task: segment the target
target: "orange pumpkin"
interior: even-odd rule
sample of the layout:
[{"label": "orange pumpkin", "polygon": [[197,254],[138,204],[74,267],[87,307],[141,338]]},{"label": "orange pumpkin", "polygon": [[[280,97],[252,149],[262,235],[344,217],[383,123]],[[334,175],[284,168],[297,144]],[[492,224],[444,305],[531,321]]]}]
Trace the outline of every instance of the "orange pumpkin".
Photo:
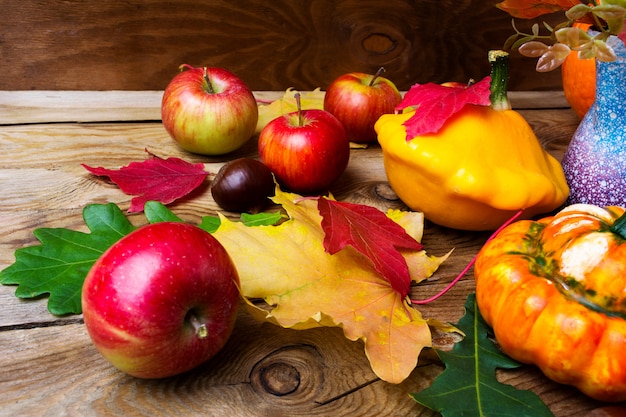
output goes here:
[{"label": "orange pumpkin", "polygon": [[576,203],[565,208],[553,216],[536,221],[526,220],[511,224],[483,247],[479,253],[475,264],[476,298],[481,314],[494,331],[495,336],[503,351],[520,362],[537,365],[547,377],[557,382],[575,386],[590,397],[604,401],[626,401],[626,220],[625,209],[621,207],[601,207]]},{"label": "orange pumpkin", "polygon": [[[563,90],[566,99],[579,118],[583,117],[591,106],[595,99],[596,64],[594,59],[579,59],[577,51],[572,51],[563,63],[561,69]],[[583,23],[576,23],[572,26],[587,30],[591,25]]]}]

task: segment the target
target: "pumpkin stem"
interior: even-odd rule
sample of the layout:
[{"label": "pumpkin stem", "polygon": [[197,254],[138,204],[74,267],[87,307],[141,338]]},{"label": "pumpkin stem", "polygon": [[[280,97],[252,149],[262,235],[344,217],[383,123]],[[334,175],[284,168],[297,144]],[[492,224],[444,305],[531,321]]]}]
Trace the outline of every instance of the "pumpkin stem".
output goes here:
[{"label": "pumpkin stem", "polygon": [[621,238],[626,240],[626,212],[620,216],[613,224],[610,229],[611,231],[612,232],[620,236]]},{"label": "pumpkin stem", "polygon": [[509,76],[509,56],[508,52],[501,50],[490,50],[488,56],[488,58],[491,65],[491,76],[490,93],[491,107],[495,110],[502,111],[511,109],[511,105],[508,99],[507,92]]}]

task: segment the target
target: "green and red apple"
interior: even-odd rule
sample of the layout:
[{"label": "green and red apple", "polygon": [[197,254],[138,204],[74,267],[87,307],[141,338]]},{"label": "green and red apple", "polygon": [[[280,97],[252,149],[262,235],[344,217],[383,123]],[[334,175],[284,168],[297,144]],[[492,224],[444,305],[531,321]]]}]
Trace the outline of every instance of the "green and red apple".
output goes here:
[{"label": "green and red apple", "polygon": [[195,153],[207,155],[220,155],[229,153],[243,146],[255,133],[258,117],[258,107],[254,95],[242,80],[230,71],[220,68],[197,68],[187,65],[181,65],[182,71],[173,78],[164,91],[161,107],[162,122],[167,132],[183,149]]},{"label": "green and red apple", "polygon": [[361,143],[377,142],[377,136],[373,126],[381,115],[395,112],[395,107],[402,101],[402,96],[393,82],[379,75],[385,70],[381,67],[375,75],[358,72],[354,72],[342,75],[333,81],[326,90],[324,100],[324,109],[334,115],[343,125],[350,141]]}]

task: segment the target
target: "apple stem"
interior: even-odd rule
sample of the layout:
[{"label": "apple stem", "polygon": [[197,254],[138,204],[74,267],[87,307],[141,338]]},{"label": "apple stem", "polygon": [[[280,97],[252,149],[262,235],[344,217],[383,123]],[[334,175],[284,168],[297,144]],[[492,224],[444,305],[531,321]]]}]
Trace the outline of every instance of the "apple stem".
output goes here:
[{"label": "apple stem", "polygon": [[385,71],[384,67],[380,67],[371,80],[369,84],[369,87],[372,87],[374,84],[376,79],[382,75],[386,70]]},{"label": "apple stem", "polygon": [[207,67],[204,67],[203,70],[203,76],[206,83],[206,88],[209,94],[213,94],[216,92],[215,91],[209,78],[208,73]]},{"label": "apple stem", "polygon": [[302,112],[301,101],[301,96],[299,92],[295,92],[294,96],[296,103],[298,114],[298,126],[300,126],[300,127],[304,125],[304,120]]},{"label": "apple stem", "polygon": [[194,329],[196,336],[201,339],[206,338],[208,335],[208,330],[206,326],[206,323],[201,323],[198,318],[194,314],[190,312],[188,315],[188,319],[190,324],[191,324]]},{"label": "apple stem", "polygon": [[181,64],[179,67],[179,71],[189,70],[194,69],[194,67],[188,64]]}]

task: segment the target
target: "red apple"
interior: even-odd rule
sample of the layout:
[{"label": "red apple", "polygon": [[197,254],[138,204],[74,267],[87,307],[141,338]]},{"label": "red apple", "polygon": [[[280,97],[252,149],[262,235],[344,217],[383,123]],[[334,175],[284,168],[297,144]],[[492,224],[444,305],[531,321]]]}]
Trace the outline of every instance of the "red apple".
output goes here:
[{"label": "red apple", "polygon": [[219,68],[196,68],[182,64],[180,73],[175,76],[165,89],[162,100],[161,114],[164,127],[173,139],[184,149],[191,152],[208,155],[219,155],[231,152],[239,148],[251,138],[255,132],[258,118],[258,107],[254,95],[242,80],[229,71]]},{"label": "red apple", "polygon": [[272,120],[264,127],[259,136],[258,143],[258,149],[261,160],[274,174],[278,183],[292,191],[304,194],[308,194],[325,190],[344,172],[349,161],[350,151],[350,146],[345,130],[339,121],[329,112],[315,109],[301,110],[299,100],[300,95],[296,94],[298,111],[289,113]]},{"label": "red apple", "polygon": [[402,97],[395,85],[389,80],[379,75],[385,70],[382,68],[374,75],[356,72],[343,75],[334,80],[329,86],[325,94],[324,103],[324,110],[329,111],[341,122],[346,130],[349,139],[354,142],[364,143],[377,141],[377,136],[373,126],[381,115],[393,113],[395,108],[401,101]]},{"label": "red apple", "polygon": [[198,227],[185,223],[163,222],[144,226],[125,236],[106,251],[96,262],[88,273],[82,289],[82,306],[85,325],[92,340],[99,352],[116,367],[131,375],[142,378],[162,378],[185,372],[208,360],[224,346],[234,327],[239,300],[239,280],[237,272],[226,250],[213,236]]}]

